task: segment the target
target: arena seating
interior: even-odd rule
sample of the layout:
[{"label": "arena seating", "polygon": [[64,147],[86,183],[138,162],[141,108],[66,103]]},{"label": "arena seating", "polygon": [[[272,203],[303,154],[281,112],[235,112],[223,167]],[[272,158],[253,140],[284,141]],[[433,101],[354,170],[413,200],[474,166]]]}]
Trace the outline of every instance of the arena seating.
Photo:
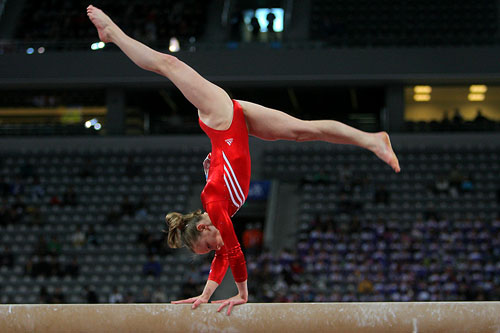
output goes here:
[{"label": "arena seating", "polygon": [[366,0],[344,1],[312,0],[310,33],[312,39],[324,40],[335,46],[353,47],[388,46],[461,46],[498,44],[499,40],[495,33],[498,25],[497,2],[493,0],[469,1],[412,1],[396,2],[388,0],[380,0],[370,1]]},{"label": "arena seating", "polygon": [[[302,178],[300,227],[297,233],[296,249],[272,256],[269,252],[249,260],[250,269],[256,276],[258,288],[252,290],[257,296],[267,301],[389,301],[468,300],[495,299],[499,297],[500,222],[497,193],[500,188],[500,154],[497,146],[478,145],[460,146],[447,145],[439,148],[425,147],[399,147],[398,152],[403,172],[397,175],[367,152],[347,146],[319,146],[315,149],[304,147],[268,150],[265,156],[266,175],[286,181]],[[448,181],[448,188],[436,186],[441,179]]]},{"label": "arena seating", "polygon": [[[176,298],[184,281],[185,262],[190,261],[190,256],[182,253],[172,256],[165,249],[157,248],[152,252],[164,269],[158,277],[143,275],[143,266],[148,260],[146,247],[138,242],[138,236],[144,227],[148,228],[154,239],[160,238],[165,214],[170,211],[185,211],[191,189],[192,179],[202,178],[201,162],[206,155],[195,149],[172,149],[161,151],[123,151],[98,148],[81,152],[77,147],[64,150],[47,149],[42,151],[27,150],[23,152],[1,155],[0,178],[11,187],[5,195],[2,204],[2,210],[7,207],[21,210],[22,216],[14,219],[2,215],[1,244],[8,247],[15,261],[11,268],[5,265],[0,268],[0,284],[3,301],[19,303],[39,303],[40,287],[46,287],[50,293],[57,287],[61,287],[68,303],[84,302],[83,287],[93,284],[102,302],[106,301],[113,288],[118,287],[123,294],[130,293],[137,296],[146,287],[153,291],[161,286],[169,297]],[[27,263],[32,259],[34,265],[44,261],[50,262],[54,256],[61,270],[44,274],[28,274],[25,270]],[[55,255],[38,253],[37,246],[43,236],[48,244],[55,235],[62,248]],[[80,268],[79,274],[74,278],[63,273],[64,267],[77,258]],[[79,227],[87,236],[87,240],[75,247],[73,236]],[[75,203],[66,203],[64,194],[71,186],[76,194]],[[122,212],[123,199],[126,195],[129,199],[133,212],[129,214]],[[89,233],[91,225],[94,229],[96,242],[90,242]],[[18,197],[23,205],[16,205]],[[115,212],[114,221],[109,212]],[[145,203],[140,207],[142,198]]]},{"label": "arena seating", "polygon": [[[172,37],[176,37],[181,40],[187,40],[192,37],[197,38],[202,35],[206,19],[206,7],[209,1],[197,2],[193,0],[187,1],[170,1],[166,2],[154,1],[117,1],[104,0],[92,2],[95,6],[103,8],[115,21],[119,25],[132,36],[153,45],[159,41],[168,41]],[[16,40],[33,42],[46,41],[59,43],[60,48],[66,50],[70,48],[89,48],[90,46],[87,41],[96,41],[95,29],[87,19],[85,8],[89,5],[89,1],[73,1],[69,2],[60,0],[54,1],[27,1],[16,31]]]},{"label": "arena seating", "polygon": [[[497,192],[499,188],[500,154],[497,146],[493,145],[448,146],[437,148],[424,146],[400,147],[398,151],[403,172],[397,176],[369,153],[349,146],[318,145],[313,148],[299,145],[294,148],[273,148],[266,151],[262,162],[265,177],[301,182],[300,226],[296,236],[296,250],[274,255],[267,253],[247,257],[249,273],[253,282],[249,284],[251,301],[348,301],[492,299],[498,295],[500,228]],[[193,257],[185,253],[173,255],[158,249],[150,251],[164,268],[158,277],[143,275],[143,266],[148,260],[148,249],[136,241],[144,226],[155,236],[160,236],[164,214],[169,211],[184,211],[194,183],[202,182],[200,164],[206,152],[199,149],[125,150],[101,148],[83,149],[69,148],[28,150],[1,155],[0,181],[11,185],[2,202],[2,207],[16,207],[24,211],[23,216],[0,226],[2,254],[13,253],[13,265],[3,265],[0,269],[3,302],[38,303],[43,286],[52,294],[59,286],[69,303],[85,302],[84,287],[93,284],[102,302],[106,302],[116,286],[124,294],[134,294],[139,301],[144,288],[154,289],[164,288],[169,301],[180,297],[187,281],[202,284],[209,266],[209,258],[195,270],[188,269]],[[61,268],[77,258],[81,270],[76,277],[61,273],[32,275],[25,270],[31,259],[35,265],[54,258]],[[55,235],[61,247],[56,256],[35,254],[42,238],[49,244]],[[136,206],[145,197],[144,211],[137,207],[132,214],[119,213],[114,221],[110,213],[122,211],[124,195]],[[77,246],[73,238],[79,229],[87,234],[87,242]],[[76,204],[66,203],[64,194],[71,186],[76,194]],[[436,186],[443,175],[449,179],[448,187]],[[98,242],[90,242],[90,226],[93,226]],[[462,180],[459,184],[453,178],[458,173]]]}]

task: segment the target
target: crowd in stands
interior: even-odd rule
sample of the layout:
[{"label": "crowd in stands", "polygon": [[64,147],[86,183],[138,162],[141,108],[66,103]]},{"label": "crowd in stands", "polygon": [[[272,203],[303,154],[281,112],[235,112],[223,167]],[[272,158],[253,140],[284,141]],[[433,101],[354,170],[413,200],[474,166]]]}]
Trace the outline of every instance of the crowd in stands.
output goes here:
[{"label": "crowd in stands", "polygon": [[[242,234],[241,243],[245,251],[249,275],[249,300],[253,302],[421,301],[500,300],[500,216],[487,220],[476,216],[451,217],[445,214],[422,210],[417,219],[410,221],[389,217],[372,219],[356,216],[362,207],[355,208],[350,200],[351,194],[368,185],[368,179],[347,163],[339,166],[335,179],[341,199],[335,213],[321,214],[299,228],[295,247],[273,254],[263,248],[263,229],[258,223],[248,223]],[[33,251],[22,258],[10,247],[10,241],[0,247],[0,272],[10,272],[16,267],[22,267],[21,275],[34,280],[61,279],[80,282],[83,288],[80,301],[89,303],[166,302],[175,298],[190,297],[201,292],[210,268],[211,256],[205,256],[202,263],[180,277],[183,286],[178,293],[170,294],[164,289],[145,284],[137,291],[118,286],[108,294],[103,294],[89,281],[80,281],[83,257],[64,253],[65,246],[78,251],[103,246],[106,242],[96,230],[98,223],[76,224],[72,232],[64,234],[40,230]],[[39,207],[63,207],[73,209],[82,201],[72,183],[59,187],[60,194],[51,195],[38,172],[37,164],[26,162],[13,177],[0,177],[0,231],[16,226],[34,227],[48,224],[46,213]],[[133,241],[145,258],[139,265],[140,279],[157,281],[173,270],[159,259],[171,255],[164,245],[164,235],[145,227],[135,233]],[[435,173],[436,179],[429,179],[428,191],[454,198],[462,196],[477,185],[458,165],[453,165],[446,174]],[[150,207],[148,200],[136,201],[124,195],[117,208],[117,220],[102,219],[102,223],[108,226],[119,226],[122,218],[141,220]],[[38,302],[45,303],[62,303],[70,301],[63,288],[40,286]],[[74,170],[74,177],[93,180],[97,169],[92,159],[83,159],[80,168]],[[133,158],[126,158],[121,177],[134,179],[143,173],[143,167]],[[373,203],[387,206],[395,197],[383,184],[373,190]],[[302,186],[333,182],[327,171],[320,171],[304,178]],[[350,213],[350,221],[336,219],[337,215]],[[15,302],[2,296],[0,301],[6,303]],[[495,199],[500,203],[500,188]],[[28,231],[23,237],[33,236]]]},{"label": "crowd in stands", "polygon": [[[31,253],[26,258],[26,262],[20,262],[9,245],[3,245],[0,252],[0,269],[14,270],[15,265],[22,265],[22,274],[34,280],[41,278],[45,280],[53,278],[71,280],[76,282],[81,275],[81,264],[77,255],[69,256],[63,252],[63,244],[70,244],[73,249],[85,251],[91,247],[98,247],[104,243],[93,224],[76,225],[74,232],[61,238],[57,233],[48,233],[39,237]],[[78,197],[74,185],[68,185],[64,191],[58,195],[49,195],[37,172],[36,166],[27,162],[20,168],[17,176],[12,179],[0,176],[0,230],[21,225],[44,227],[47,223],[46,218],[39,207],[66,207],[74,209],[78,202]],[[167,294],[164,288],[155,289],[147,285],[137,295],[130,291],[123,291],[115,287],[111,295],[99,295],[94,286],[85,285],[81,297],[82,302],[95,303],[103,302],[116,303],[131,303],[136,302],[145,303],[166,302]],[[170,253],[164,243],[164,236],[160,233],[153,233],[145,226],[136,236],[136,242],[149,259],[143,263],[142,276],[158,278],[164,269],[158,259],[159,255],[164,256]],[[145,195],[137,203],[133,203],[124,195],[122,203],[117,210],[115,219],[106,218],[105,223],[118,223],[123,216],[140,220],[147,214],[148,204]],[[38,303],[65,303],[69,301],[61,287],[51,288],[40,286]],[[124,176],[131,179],[141,174],[141,168],[130,156],[124,169]],[[89,158],[74,175],[86,179],[95,176],[95,167]],[[2,295],[0,303],[15,303],[14,299]]]},{"label": "crowd in stands", "polygon": [[441,121],[407,121],[405,125],[405,130],[412,132],[472,132],[495,131],[500,129],[500,122],[493,120],[491,120],[484,116],[480,108],[477,111],[476,116],[473,120],[467,121],[461,116],[460,111],[457,109],[453,111],[451,117],[449,112],[445,111],[445,115]]},{"label": "crowd in stands", "polygon": [[492,221],[470,220],[452,221],[444,217],[438,219],[431,217],[415,221],[411,228],[403,228],[399,222],[379,220],[375,223],[359,223],[356,230],[347,225],[338,225],[331,219],[318,218],[310,222],[310,232],[299,242],[295,250],[284,250],[276,256],[267,251],[257,255],[247,255],[250,295],[251,301],[281,302],[424,301],[472,301],[500,299],[500,217]]}]

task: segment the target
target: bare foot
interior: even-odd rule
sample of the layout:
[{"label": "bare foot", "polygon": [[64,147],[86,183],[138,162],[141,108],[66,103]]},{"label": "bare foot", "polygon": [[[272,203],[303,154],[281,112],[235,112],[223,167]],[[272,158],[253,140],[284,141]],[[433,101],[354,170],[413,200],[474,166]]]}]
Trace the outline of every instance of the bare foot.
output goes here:
[{"label": "bare foot", "polygon": [[91,5],[87,6],[87,14],[89,18],[98,30],[98,34],[101,41],[107,43],[112,42],[112,38],[113,32],[115,32],[118,28],[114,22],[100,9]]},{"label": "bare foot", "polygon": [[392,148],[389,136],[386,132],[381,132],[373,134],[376,139],[376,143],[375,147],[372,151],[383,161],[389,165],[393,168],[396,173],[400,172],[399,162]]}]

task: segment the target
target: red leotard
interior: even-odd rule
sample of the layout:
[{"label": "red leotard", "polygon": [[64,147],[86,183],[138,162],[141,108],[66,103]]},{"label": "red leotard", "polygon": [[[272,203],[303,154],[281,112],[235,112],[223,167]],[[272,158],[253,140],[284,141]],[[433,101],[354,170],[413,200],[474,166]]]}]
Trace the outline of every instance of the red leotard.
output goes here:
[{"label": "red leotard", "polygon": [[233,118],[230,127],[226,130],[217,130],[210,128],[199,119],[200,126],[211,140],[212,150],[204,164],[207,178],[207,182],[202,192],[201,197],[203,206],[213,224],[220,231],[224,246],[216,253],[212,262],[209,279],[220,284],[226,272],[229,264],[236,282],[244,282],[247,278],[247,273],[245,259],[233,227],[230,217],[234,215],[244,203],[248,194],[251,171],[251,163],[248,139],[248,131],[242,107],[238,102],[233,100]]}]

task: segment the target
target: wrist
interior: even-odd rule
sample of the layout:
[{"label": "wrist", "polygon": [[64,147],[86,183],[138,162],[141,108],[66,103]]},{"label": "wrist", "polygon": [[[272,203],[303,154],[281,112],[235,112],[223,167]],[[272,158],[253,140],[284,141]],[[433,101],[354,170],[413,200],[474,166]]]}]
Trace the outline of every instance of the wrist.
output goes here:
[{"label": "wrist", "polygon": [[203,293],[202,293],[200,297],[203,299],[201,300],[204,300],[208,302],[210,299],[211,295],[210,295]]},{"label": "wrist", "polygon": [[244,280],[246,281],[236,283],[238,291],[238,293],[242,298],[247,299],[248,297],[247,280]]},{"label": "wrist", "polygon": [[211,297],[214,292],[218,286],[218,285],[215,281],[211,280],[207,280],[207,282],[201,296],[202,297],[208,301]]}]

